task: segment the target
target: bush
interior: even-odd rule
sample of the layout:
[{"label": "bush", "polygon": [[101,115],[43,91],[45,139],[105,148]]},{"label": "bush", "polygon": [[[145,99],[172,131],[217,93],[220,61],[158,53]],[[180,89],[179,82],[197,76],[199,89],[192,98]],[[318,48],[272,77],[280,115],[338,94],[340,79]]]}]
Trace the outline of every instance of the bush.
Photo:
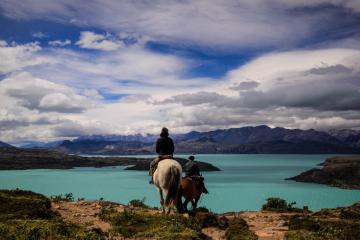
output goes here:
[{"label": "bush", "polygon": [[257,240],[258,238],[256,234],[250,230],[248,225],[246,221],[244,219],[240,218],[235,218],[229,222],[229,226],[226,231],[225,233],[226,239],[231,240]]},{"label": "bush", "polygon": [[307,206],[304,206],[303,209],[297,208],[293,206],[296,205],[296,202],[292,202],[288,204],[286,200],[280,198],[272,197],[266,200],[267,202],[262,206],[262,210],[270,211],[283,212],[310,212]]},{"label": "bush", "polygon": [[16,190],[0,190],[0,220],[21,219],[50,219],[54,215],[51,210],[51,203],[49,199],[44,196],[40,194],[34,193],[30,191]]},{"label": "bush", "polygon": [[262,210],[275,211],[286,211],[288,209],[288,205],[285,199],[278,198],[270,197],[272,198],[268,198],[266,203],[262,206]]},{"label": "bush", "polygon": [[66,193],[65,195],[59,194],[61,195],[54,195],[50,197],[52,201],[57,202],[61,201],[65,201],[69,202],[74,201],[74,198],[72,193]]},{"label": "bush", "polygon": [[0,190],[0,239],[52,239],[77,239],[82,240],[95,239],[105,239],[104,234],[86,230],[84,227],[79,226],[72,224],[68,224],[62,221],[51,209],[51,204],[50,199],[40,194],[34,193],[30,191],[14,190]]},{"label": "bush", "polygon": [[127,204],[130,206],[135,207],[146,208],[150,208],[149,206],[145,204],[146,199],[145,196],[142,200],[136,199],[132,200]]},{"label": "bush", "polygon": [[289,221],[289,230],[301,230],[299,229],[311,231],[316,231],[320,229],[320,225],[314,220],[311,218],[307,216],[303,216],[295,215],[296,216],[292,216]]}]

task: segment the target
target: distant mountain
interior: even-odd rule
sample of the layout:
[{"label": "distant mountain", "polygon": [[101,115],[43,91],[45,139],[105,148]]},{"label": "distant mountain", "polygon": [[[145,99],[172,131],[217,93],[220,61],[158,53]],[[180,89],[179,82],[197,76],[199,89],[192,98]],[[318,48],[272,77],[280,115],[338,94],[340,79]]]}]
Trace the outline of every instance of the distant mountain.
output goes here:
[{"label": "distant mountain", "polygon": [[328,133],[332,136],[345,143],[349,145],[350,146],[359,148],[360,146],[360,130],[342,129],[333,129],[328,131]]},{"label": "distant mountain", "polygon": [[[355,140],[351,142],[347,137],[342,137],[334,132],[330,133],[313,130],[287,129],[278,127],[273,128],[263,125],[260,126],[225,129],[206,132],[198,132],[194,131],[184,134],[177,134],[171,135],[175,142],[176,153],[187,153],[191,154],[202,153],[244,153],[287,154],[309,154],[332,153],[360,153],[360,148]],[[83,136],[71,141],[67,140],[58,145],[56,149],[67,153],[80,154],[93,154],[106,155],[129,154],[154,154],[155,142],[158,136],[156,135],[132,135],[128,136],[116,135],[103,136],[101,135]],[[355,134],[353,136],[360,136]]]},{"label": "distant mountain", "polygon": [[1,142],[0,140],[0,148],[9,148],[13,147],[13,146],[4,142]]}]

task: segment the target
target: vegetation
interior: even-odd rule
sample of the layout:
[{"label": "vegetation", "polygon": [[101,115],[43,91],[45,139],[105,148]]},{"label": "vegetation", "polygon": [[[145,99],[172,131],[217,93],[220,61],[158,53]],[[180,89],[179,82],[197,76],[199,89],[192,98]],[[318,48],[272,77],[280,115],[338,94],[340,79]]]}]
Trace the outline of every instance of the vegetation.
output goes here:
[{"label": "vegetation", "polygon": [[[342,215],[346,212],[350,213],[346,209],[332,209],[332,211],[322,212],[322,214],[315,214],[308,216],[301,216],[297,215],[290,218],[289,223],[289,230],[286,234],[286,238],[289,240],[300,240],[304,239],[315,240],[351,240],[360,239],[360,223],[358,219],[354,221],[348,220],[358,215],[352,215],[358,211],[353,211],[348,215]],[[346,216],[346,219],[341,219],[341,216]],[[327,217],[329,216],[325,214],[331,214],[332,217]],[[340,218],[334,217],[336,216],[340,216]]]},{"label": "vegetation", "polygon": [[249,229],[249,227],[245,220],[244,220],[240,218],[236,218],[231,221],[230,220],[229,226],[226,231],[225,233],[226,239],[231,240],[254,240],[258,239],[257,235]]},{"label": "vegetation", "polygon": [[133,207],[146,208],[150,208],[149,206],[145,204],[146,199],[144,196],[144,198],[140,200],[138,199],[136,199],[129,201],[128,205]]},{"label": "vegetation", "polygon": [[119,233],[125,237],[142,238],[148,238],[150,237],[158,239],[200,239],[200,235],[201,225],[194,219],[188,219],[180,215],[171,215],[171,216],[146,212],[127,210],[123,212],[118,212],[113,209],[102,209],[99,215],[100,219],[110,222],[113,226],[113,230]]},{"label": "vegetation", "polygon": [[54,195],[50,197],[52,201],[57,202],[61,201],[65,201],[69,202],[74,201],[74,198],[72,193],[67,193],[63,195],[62,194],[58,195]]},{"label": "vegetation", "polygon": [[63,222],[61,218],[51,211],[51,203],[49,199],[42,195],[30,191],[16,190],[0,190],[0,239],[12,239],[16,240],[29,239],[80,239],[103,239],[106,237],[101,233],[86,230],[85,227]]},{"label": "vegetation", "polygon": [[266,203],[262,205],[262,210],[280,212],[299,212],[308,211],[308,209],[306,206],[302,209],[294,207],[294,206],[296,203],[297,202],[287,203],[284,199],[273,197],[269,198],[268,198]]}]

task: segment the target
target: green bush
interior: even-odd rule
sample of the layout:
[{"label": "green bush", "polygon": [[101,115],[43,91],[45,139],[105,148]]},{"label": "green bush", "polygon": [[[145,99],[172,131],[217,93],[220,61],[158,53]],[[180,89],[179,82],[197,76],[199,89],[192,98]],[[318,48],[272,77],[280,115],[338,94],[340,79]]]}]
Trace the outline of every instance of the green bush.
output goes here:
[{"label": "green bush", "polygon": [[231,240],[257,240],[258,238],[256,234],[250,230],[248,225],[246,221],[244,219],[240,218],[235,218],[229,222],[229,226],[226,231],[225,233],[226,239]]},{"label": "green bush", "polygon": [[16,190],[0,190],[0,221],[4,220],[17,219],[50,219],[53,215],[51,208],[51,203],[49,199],[44,196],[40,194],[34,193],[30,191]]},{"label": "green bush", "polygon": [[57,202],[61,201],[65,201],[69,202],[74,201],[74,198],[72,193],[67,193],[63,195],[62,194],[56,195],[54,195],[50,197],[52,201]]},{"label": "green bush", "polygon": [[310,212],[307,206],[304,206],[303,209],[297,208],[293,206],[296,205],[296,202],[287,203],[287,201],[283,199],[275,197],[272,197],[267,199],[265,204],[263,204],[262,209],[263,210],[269,211],[284,212]]},{"label": "green bush", "polygon": [[0,239],[18,240],[57,239],[71,239],[88,240],[92,239],[96,240],[101,239],[105,239],[105,235],[103,233],[99,233],[87,230],[83,227],[72,224],[65,223],[56,213],[52,212],[50,199],[40,194],[34,193],[30,191],[14,190],[0,190]]},{"label": "green bush", "polygon": [[310,217],[306,216],[302,216],[296,215],[294,216],[292,216],[289,221],[289,230],[301,230],[299,229],[311,231],[316,231],[320,229],[320,225],[314,220]]},{"label": "green bush", "polygon": [[138,199],[131,200],[128,204],[130,206],[135,207],[146,208],[150,208],[149,206],[145,204],[146,199],[144,196],[144,198],[140,200]]}]

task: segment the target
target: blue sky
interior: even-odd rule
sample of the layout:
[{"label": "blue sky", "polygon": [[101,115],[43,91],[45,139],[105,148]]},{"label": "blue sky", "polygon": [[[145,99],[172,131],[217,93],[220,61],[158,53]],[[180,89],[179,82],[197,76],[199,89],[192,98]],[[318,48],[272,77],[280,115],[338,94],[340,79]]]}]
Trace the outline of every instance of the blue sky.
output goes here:
[{"label": "blue sky", "polygon": [[351,128],[358,129],[360,125],[360,5],[358,0],[322,0],[220,1],[117,1],[107,0],[77,1],[63,0],[59,1],[29,0],[16,2],[3,0],[0,5],[0,140],[12,142],[35,140],[48,141],[90,134],[114,134],[157,133],[162,126],[167,126],[174,132],[198,131],[263,124],[291,128],[314,129]]}]

